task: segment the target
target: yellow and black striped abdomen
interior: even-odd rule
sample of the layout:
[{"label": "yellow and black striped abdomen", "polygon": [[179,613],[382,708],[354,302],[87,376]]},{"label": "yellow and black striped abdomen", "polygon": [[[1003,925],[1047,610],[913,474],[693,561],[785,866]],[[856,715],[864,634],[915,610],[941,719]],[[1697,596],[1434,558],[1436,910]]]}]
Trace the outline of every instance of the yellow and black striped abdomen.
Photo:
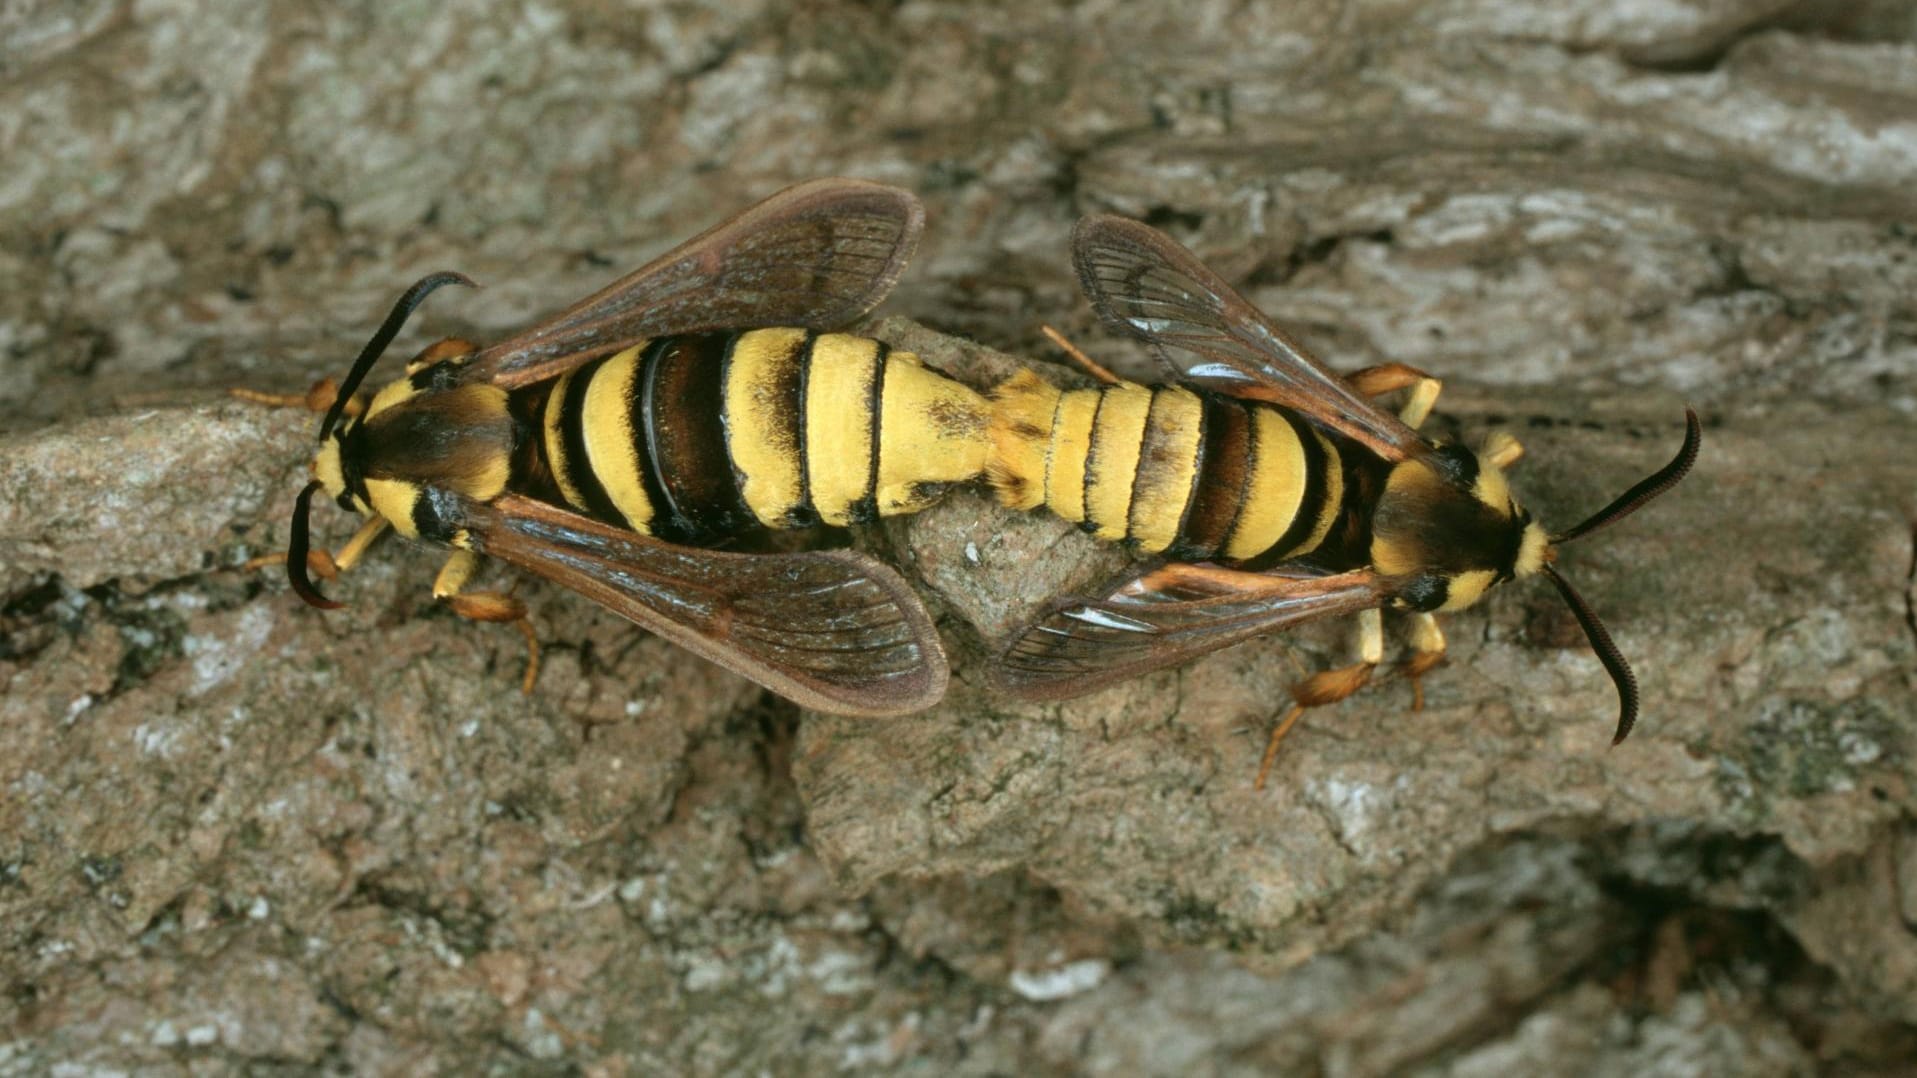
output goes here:
[{"label": "yellow and black striped abdomen", "polygon": [[566,503],[594,517],[678,542],[709,544],[755,529],[849,524],[925,508],[950,484],[974,479],[987,458],[987,404],[977,393],[873,339],[790,328],[657,339],[581,367],[544,388],[540,448],[558,494]]},{"label": "yellow and black striped abdomen", "polygon": [[1336,448],[1320,431],[1281,408],[1173,386],[1148,387],[1126,382],[1094,388],[1059,391],[1031,372],[1022,372],[994,391],[993,457],[988,472],[1003,503],[1023,510],[1043,505],[1108,541],[1125,540],[1147,553],[1167,552],[1190,561],[1266,562],[1308,554],[1323,542],[1342,508],[1344,471]]}]

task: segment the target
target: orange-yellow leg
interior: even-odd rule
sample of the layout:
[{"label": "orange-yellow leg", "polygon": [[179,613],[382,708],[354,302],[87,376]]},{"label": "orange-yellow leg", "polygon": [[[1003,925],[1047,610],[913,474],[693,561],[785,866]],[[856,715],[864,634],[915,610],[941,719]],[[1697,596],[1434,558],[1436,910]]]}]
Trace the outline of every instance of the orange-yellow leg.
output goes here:
[{"label": "orange-yellow leg", "polygon": [[1502,470],[1508,470],[1524,456],[1524,448],[1515,437],[1505,431],[1495,431],[1487,438],[1480,455]]},{"label": "orange-yellow leg", "polygon": [[1265,750],[1254,785],[1255,789],[1262,790],[1283,739],[1308,709],[1330,705],[1351,696],[1366,685],[1383,658],[1384,638],[1381,610],[1372,609],[1359,613],[1359,641],[1360,661],[1355,664],[1315,674],[1290,689],[1295,703],[1275,727]]},{"label": "orange-yellow leg", "polygon": [[456,550],[442,568],[433,585],[434,598],[445,600],[457,615],[476,621],[510,623],[517,627],[526,641],[529,653],[527,667],[522,680],[522,693],[531,694],[539,669],[540,649],[525,603],[508,594],[496,592],[463,593],[462,589],[479,566],[479,555],[467,550]]},{"label": "orange-yellow leg", "polygon": [[[297,407],[323,414],[330,409],[338,393],[338,384],[329,376],[314,383],[305,393],[295,394],[271,393],[239,387],[228,388],[229,395],[243,401],[269,407]],[[356,417],[364,408],[364,400],[356,397],[347,403],[345,414]]]},{"label": "orange-yellow leg", "polygon": [[1411,614],[1410,654],[1399,664],[1399,672],[1410,681],[1413,691],[1412,711],[1421,711],[1423,706],[1422,676],[1444,661],[1446,644],[1444,636],[1434,615],[1427,613]]},{"label": "orange-yellow leg", "polygon": [[1442,389],[1441,381],[1420,370],[1401,363],[1389,363],[1362,369],[1347,376],[1348,383],[1362,395],[1370,397],[1409,387],[1413,390],[1399,414],[1400,420],[1413,429],[1417,429],[1430,414]]},{"label": "orange-yellow leg", "polygon": [[[329,581],[353,567],[375,540],[386,532],[388,525],[384,518],[375,517],[366,521],[340,550],[338,554],[330,554],[325,549],[310,549],[307,556],[308,570],[314,575]],[[281,551],[252,558],[240,567],[246,571],[255,571],[268,566],[284,564],[287,552]]]},{"label": "orange-yellow leg", "polygon": [[[324,549],[315,548],[308,551],[307,558],[308,572],[319,579],[330,581],[338,577],[340,569],[334,556]],[[288,551],[277,551],[252,558],[242,564],[240,569],[245,572],[252,572],[272,566],[285,564]]]},{"label": "orange-yellow leg", "polygon": [[1058,331],[1047,323],[1039,327],[1042,334],[1097,381],[1107,385],[1117,385],[1121,380],[1106,368],[1097,363],[1074,345]]},{"label": "orange-yellow leg", "polygon": [[406,372],[409,376],[415,374],[433,364],[448,359],[472,354],[478,350],[478,345],[470,341],[459,338],[445,338],[422,349],[407,365]]}]

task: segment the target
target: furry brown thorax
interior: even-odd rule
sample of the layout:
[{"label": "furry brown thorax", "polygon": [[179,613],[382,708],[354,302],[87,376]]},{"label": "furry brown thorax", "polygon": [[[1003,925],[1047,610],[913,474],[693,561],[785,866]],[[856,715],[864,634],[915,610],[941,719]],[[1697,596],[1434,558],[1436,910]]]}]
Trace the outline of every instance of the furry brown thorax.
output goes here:
[{"label": "furry brown thorax", "polygon": [[509,412],[507,391],[488,384],[456,385],[452,376],[473,351],[468,343],[448,340],[429,348],[409,366],[407,376],[380,388],[358,416],[345,418],[321,445],[312,466],[312,475],[341,507],[369,517],[382,517],[405,537],[455,541],[444,524],[442,508],[427,494],[445,492],[479,502],[491,501],[505,491],[510,476],[512,455],[521,435]]},{"label": "furry brown thorax", "polygon": [[1488,458],[1457,445],[1441,445],[1430,459],[1407,459],[1392,468],[1372,519],[1371,563],[1380,574],[1404,581],[1391,602],[1401,610],[1454,611],[1470,606],[1495,584],[1536,574],[1550,555],[1548,534],[1514,499],[1503,471]]}]

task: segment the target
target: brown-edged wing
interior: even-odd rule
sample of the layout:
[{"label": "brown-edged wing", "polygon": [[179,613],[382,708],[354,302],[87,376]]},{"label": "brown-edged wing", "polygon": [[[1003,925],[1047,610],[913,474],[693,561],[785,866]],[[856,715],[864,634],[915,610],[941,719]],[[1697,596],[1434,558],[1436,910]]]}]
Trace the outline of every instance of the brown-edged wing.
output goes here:
[{"label": "brown-edged wing", "polygon": [[1399,419],[1360,394],[1236,292],[1182,245],[1149,225],[1111,214],[1081,218],[1073,233],[1073,259],[1083,290],[1103,321],[1117,331],[1147,343],[1181,383],[1291,408],[1326,428],[1354,439],[1391,462],[1427,453],[1429,444]]},{"label": "brown-edged wing", "polygon": [[462,505],[460,522],[472,535],[474,549],[571,589],[667,639],[805,706],[833,714],[873,717],[901,715],[928,708],[942,697],[949,675],[939,638],[918,598],[892,569],[852,551],[746,554],[683,547],[603,524],[535,500],[508,494],[492,503]]},{"label": "brown-edged wing", "polygon": [[578,365],[654,336],[776,326],[830,329],[850,323],[874,308],[892,288],[914,251],[923,223],[923,209],[915,195],[895,187],[836,177],[808,182],[781,191],[526,331],[482,349],[462,373],[462,378],[514,388],[557,376]]},{"label": "brown-edged wing", "polygon": [[1053,700],[1074,697],[1152,671],[1173,666],[1257,635],[1321,617],[1353,613],[1380,605],[1385,590],[1370,569],[1318,576],[1244,572],[1203,565],[1174,563],[1130,575],[1102,598],[1061,601],[1015,636],[999,657],[997,677],[1009,692],[1028,699]]}]

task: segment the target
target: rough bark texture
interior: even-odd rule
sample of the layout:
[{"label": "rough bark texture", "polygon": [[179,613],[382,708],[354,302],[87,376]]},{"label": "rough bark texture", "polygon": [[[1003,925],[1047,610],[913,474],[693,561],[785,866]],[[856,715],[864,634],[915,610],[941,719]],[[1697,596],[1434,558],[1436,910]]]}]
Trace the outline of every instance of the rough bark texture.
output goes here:
[{"label": "rough bark texture", "polygon": [[[0,1069],[709,1072],[808,1071],[1431,1074],[1900,1072],[1917,1051],[1917,228],[1917,13],[1903,0],[1057,4],[295,3],[290,0],[26,0],[0,9],[0,668]],[[1525,440],[1520,496],[1548,522],[1573,521],[1670,455],[1687,400],[1707,417],[1705,456],[1686,487],[1563,560],[1639,668],[1648,706],[1638,734],[1609,750],[1612,690],[1548,587],[1509,587],[1446,625],[1453,648],[1416,714],[1396,681],[1304,722],[1259,794],[1250,777],[1287,683],[1346,654],[1340,625],[1263,640],[1063,706],[1019,706],[986,686],[984,651],[1047,596],[1104,580],[1125,560],[1045,516],[1012,517],[972,491],[852,540],[898,561],[937,611],[956,665],[952,695],[932,714],[886,723],[811,718],[569,596],[529,583],[548,662],[534,695],[518,695],[519,638],[452,618],[426,594],[436,555],[390,543],[334,588],[353,608],[322,617],[240,562],[282,544],[311,433],[302,417],[220,401],[230,384],[293,390],[343,368],[393,294],[424,271],[456,266],[488,284],[482,299],[436,298],[411,333],[500,334],[788,181],[835,172],[897,182],[926,196],[931,234],[878,333],[983,386],[1029,355],[1046,320],[1133,374],[1138,357],[1093,330],[1066,270],[1065,236],[1078,213],[1113,208],[1167,227],[1342,367],[1399,359],[1447,378],[1436,429],[1474,441],[1501,424]]]}]

